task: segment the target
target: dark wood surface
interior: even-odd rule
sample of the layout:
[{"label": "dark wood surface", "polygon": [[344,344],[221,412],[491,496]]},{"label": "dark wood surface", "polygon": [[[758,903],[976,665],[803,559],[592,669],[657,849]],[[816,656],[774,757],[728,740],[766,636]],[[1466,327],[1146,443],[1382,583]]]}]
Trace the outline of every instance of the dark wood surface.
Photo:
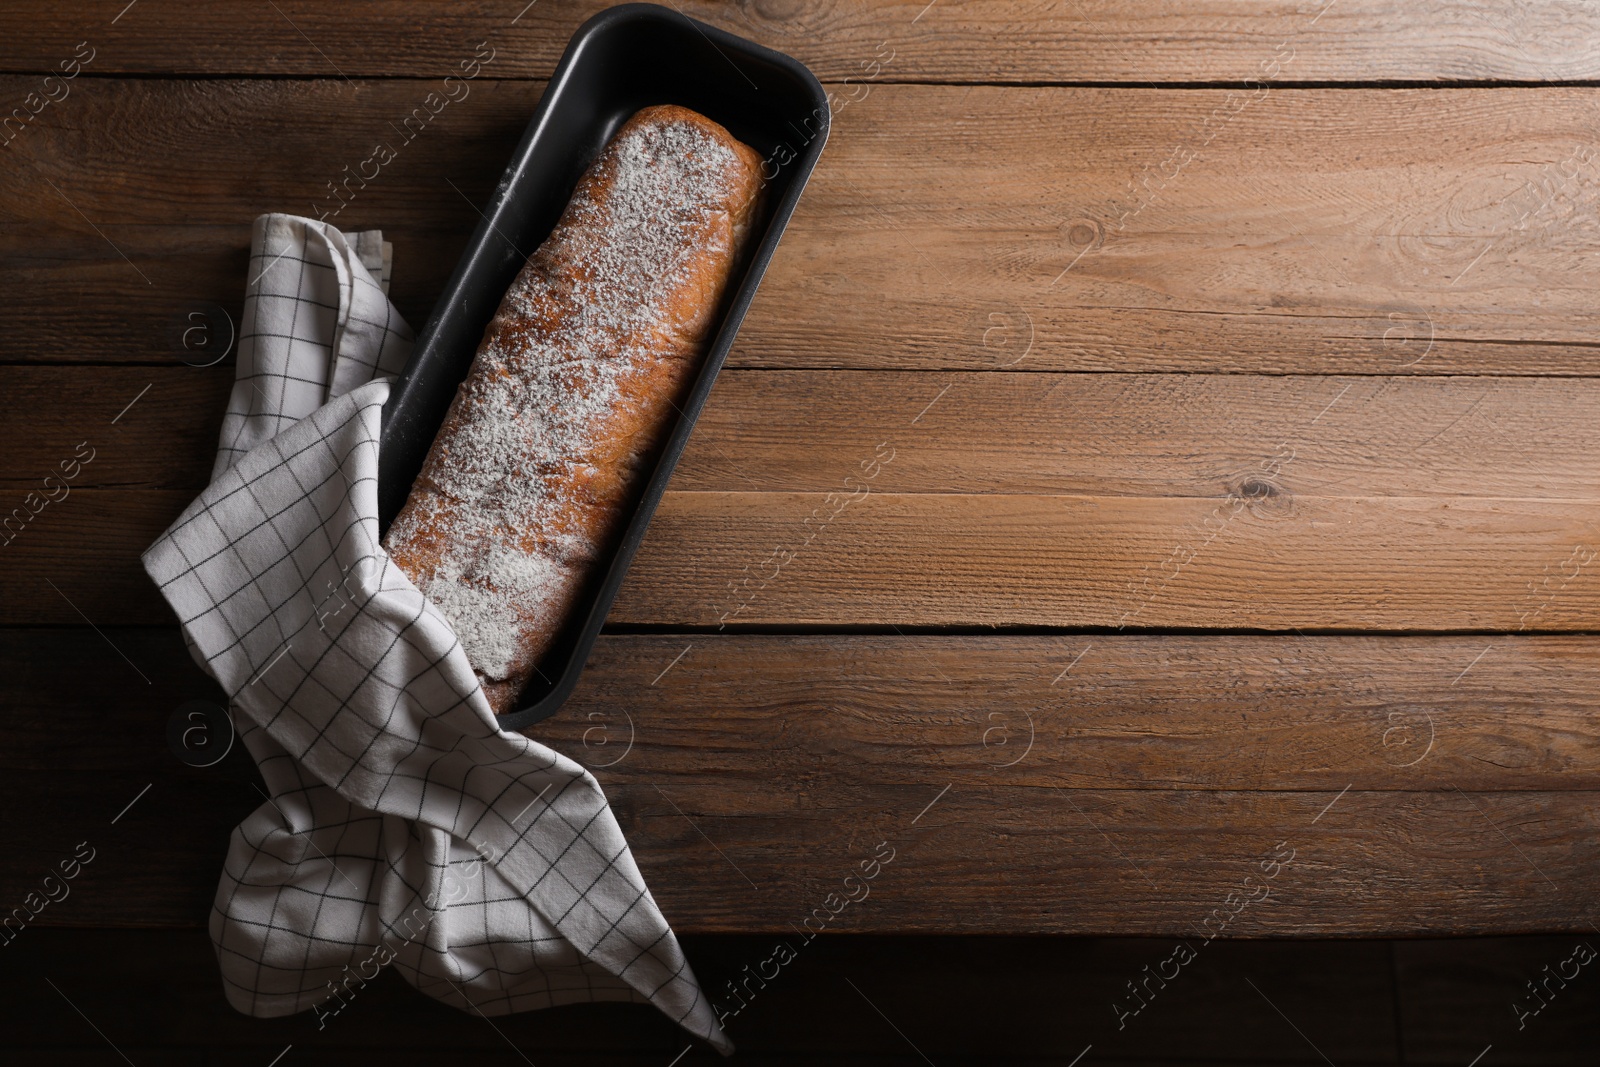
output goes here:
[{"label": "dark wood surface", "polygon": [[[754,1063],[1031,1062],[1089,1062],[1472,1063],[1580,1063],[1595,1034],[1594,996],[1580,980],[1520,1030],[1526,982],[1600,930],[1600,644],[1600,359],[1597,354],[1600,14],[1572,2],[1292,2],[688,0],[682,10],[801,57],[835,93],[835,128],[576,696],[534,735],[595,769],[665,912],[712,977],[803,918],[862,850],[888,839],[900,858],[794,987],[734,1027]],[[390,985],[340,1037],[234,1017],[222,1008],[202,930],[229,829],[259,801],[242,751],[206,770],[183,767],[165,747],[166,719],[184,699],[214,697],[136,559],[205,483],[233,365],[185,366],[173,334],[197,308],[240,316],[250,219],[267,210],[314,214],[334,179],[484,39],[497,50],[482,76],[336,218],[395,242],[394,302],[421,327],[569,35],[601,3],[100,1],[49,8],[0,2],[0,116],[87,42],[94,54],[69,90],[0,147],[0,511],[8,511],[80,445],[95,449],[73,488],[0,549],[0,895],[16,902],[78,841],[93,840],[100,858],[3,956],[8,1042],[63,1063],[107,1062],[112,1052],[40,978],[51,977],[140,1064],[330,1059],[382,1045],[385,1063],[435,1062],[446,1046],[492,1062],[667,1062],[683,1045],[649,1013],[605,1007],[510,1020],[507,1040]],[[1292,850],[1268,897],[1231,923],[1189,985],[1123,1032],[1108,1005],[1144,964],[1192,936],[1249,874]],[[1514,935],[1500,939],[1307,942],[1296,938]]]},{"label": "dark wood surface", "polygon": [[[1293,854],[1264,899],[1227,925],[1227,936],[1269,937],[1571,931],[1600,935],[1592,890],[1600,871],[1595,809],[1600,789],[1600,728],[1590,710],[1600,671],[1590,637],[1553,635],[1390,637],[1259,635],[908,636],[651,634],[602,637],[577,695],[536,736],[591,768],[605,787],[658,901],[680,931],[781,934],[803,920],[860,858],[887,840],[900,856],[850,922],[857,932],[1206,936],[1230,893],[1262,883],[1263,859]],[[209,770],[178,766],[163,731],[177,705],[215,692],[171,628],[7,629],[0,678],[10,717],[0,785],[5,810],[38,814],[8,822],[8,889],[20,898],[63,850],[87,838],[103,857],[73,891],[73,909],[47,909],[40,924],[202,925],[230,827],[261,802],[253,767],[242,749]]]},{"label": "dark wood surface", "polygon": [[[829,143],[730,356],[730,366],[870,369],[1409,375],[1579,375],[1596,373],[1596,192],[1600,187],[1600,150],[1587,151],[1600,88],[1585,86],[1431,89],[1315,87],[1194,88],[892,84],[885,78],[855,86],[831,85],[839,102]],[[422,79],[108,77],[95,62],[0,153],[0,277],[10,298],[0,360],[171,363],[167,324],[197,302],[239,310],[251,217],[268,209],[311,215],[336,206],[326,185],[357,166],[438,83]],[[497,60],[334,217],[344,228],[381,227],[396,246],[395,303],[419,327],[464,244],[544,84],[505,78]],[[42,79],[0,74],[0,99],[23,100]]]},{"label": "dark wood surface", "polygon": [[[897,78],[915,81],[993,82],[1106,81],[1238,81],[1256,76],[1294,81],[1552,81],[1596,78],[1600,64],[1587,44],[1600,28],[1600,18],[1588,5],[1555,1],[1498,5],[1477,0],[1412,8],[1370,0],[1255,0],[1218,5],[1204,0],[1079,0],[1040,7],[1020,0],[678,0],[670,7],[796,55],[827,80],[858,77],[881,41],[897,46],[890,68]],[[27,4],[0,7],[0,33],[13,69],[47,71],[87,33],[107,43],[95,66],[113,73],[255,74],[309,77],[440,76],[453,72],[461,48],[488,37],[504,43],[508,73],[520,77],[546,76],[579,23],[607,5],[603,0],[479,0],[445,5],[416,0],[357,0],[332,6],[304,0],[258,5],[216,0],[167,5],[144,1],[136,18],[124,0],[93,0],[43,19]],[[1275,72],[1262,64],[1284,40],[1295,47],[1294,59]]]}]

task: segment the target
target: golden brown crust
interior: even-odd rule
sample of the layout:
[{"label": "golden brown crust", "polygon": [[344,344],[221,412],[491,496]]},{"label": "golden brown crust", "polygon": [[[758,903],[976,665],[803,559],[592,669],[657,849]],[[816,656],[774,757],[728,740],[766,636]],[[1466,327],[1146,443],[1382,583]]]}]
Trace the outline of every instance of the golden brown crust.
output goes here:
[{"label": "golden brown crust", "polygon": [[550,237],[536,250],[504,297],[403,508],[383,541],[395,562],[452,622],[496,714],[509,711],[570,614],[588,576],[625,520],[637,474],[652,457],[697,366],[762,186],[759,156],[716,123],[686,108],[660,105],[630,117],[586,173]]}]

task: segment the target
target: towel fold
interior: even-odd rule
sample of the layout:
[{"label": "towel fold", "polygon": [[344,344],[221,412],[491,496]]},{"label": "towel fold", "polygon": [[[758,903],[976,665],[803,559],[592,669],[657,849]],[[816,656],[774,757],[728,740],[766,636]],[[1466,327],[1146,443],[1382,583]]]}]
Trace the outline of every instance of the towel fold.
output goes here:
[{"label": "towel fold", "polygon": [[424,993],[467,1010],[496,1015],[582,1001],[647,1001],[726,1054],[733,1048],[647,888],[596,780],[575,762],[519,734],[500,730],[451,625],[390,560],[377,539],[376,496],[380,410],[411,349],[411,334],[384,294],[387,256],[377,231],[346,235],[323,222],[266,214],[255,223],[235,386],[225,418],[213,481],[143,556],[145,568],[179,618],[190,652],[227,690],[236,727],[265,780],[264,802],[233,833],[209,925],[229,1000],[241,1012],[270,1017],[315,1008],[325,1024],[388,964]]}]

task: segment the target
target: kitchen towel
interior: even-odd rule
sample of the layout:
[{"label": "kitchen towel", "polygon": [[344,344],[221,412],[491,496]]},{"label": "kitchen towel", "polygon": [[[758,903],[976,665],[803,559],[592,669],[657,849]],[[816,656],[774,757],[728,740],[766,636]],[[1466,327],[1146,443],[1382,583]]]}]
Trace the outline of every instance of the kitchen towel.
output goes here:
[{"label": "kitchen towel", "polygon": [[379,233],[344,234],[323,222],[266,214],[255,222],[236,376],[212,483],[143,555],[144,566],[180,619],[191,654],[229,693],[232,717],[266,784],[263,802],[233,833],[209,924],[228,998],[243,1013],[274,1017],[314,1008],[324,1027],[388,964],[430,996],[485,1017],[596,999],[646,1001],[726,1054],[733,1049],[636,865],[596,780],[579,764],[527,738],[499,729],[452,627],[390,560],[377,540],[376,489],[381,406],[411,347],[411,335],[371,271],[385,260]]}]

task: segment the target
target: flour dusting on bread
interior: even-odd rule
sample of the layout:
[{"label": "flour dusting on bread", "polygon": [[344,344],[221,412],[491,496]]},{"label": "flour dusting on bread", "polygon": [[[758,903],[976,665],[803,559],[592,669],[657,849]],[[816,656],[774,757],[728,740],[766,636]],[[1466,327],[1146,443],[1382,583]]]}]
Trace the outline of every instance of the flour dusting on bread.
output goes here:
[{"label": "flour dusting on bread", "polygon": [[716,124],[688,110],[671,106],[644,109],[627,122],[584,176],[560,221],[508,290],[400,515],[385,537],[385,547],[414,583],[451,622],[497,713],[508,710],[570,612],[590,573],[623,521],[639,473],[672,423],[678,398],[692,377],[760,186],[758,156]]}]

